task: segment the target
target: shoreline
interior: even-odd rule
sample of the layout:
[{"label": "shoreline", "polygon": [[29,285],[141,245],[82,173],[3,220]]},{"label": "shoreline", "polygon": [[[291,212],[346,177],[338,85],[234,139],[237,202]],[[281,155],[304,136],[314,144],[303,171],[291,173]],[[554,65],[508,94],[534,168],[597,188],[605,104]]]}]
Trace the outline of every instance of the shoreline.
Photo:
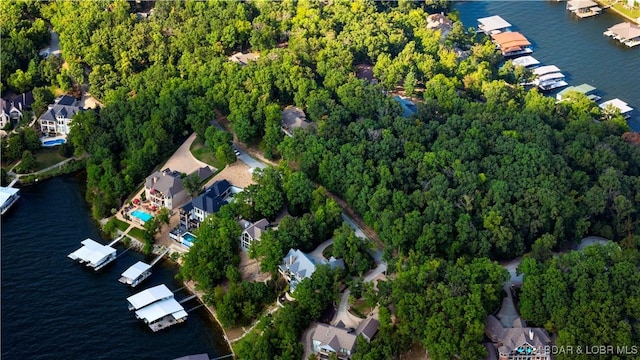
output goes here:
[{"label": "shoreline", "polygon": [[595,1],[599,6],[603,7],[605,11],[610,11],[617,15],[622,17],[626,20],[631,22],[637,25],[640,25],[639,18],[634,18],[622,12],[614,7],[613,4],[607,3],[606,1],[600,0],[595,0]]}]

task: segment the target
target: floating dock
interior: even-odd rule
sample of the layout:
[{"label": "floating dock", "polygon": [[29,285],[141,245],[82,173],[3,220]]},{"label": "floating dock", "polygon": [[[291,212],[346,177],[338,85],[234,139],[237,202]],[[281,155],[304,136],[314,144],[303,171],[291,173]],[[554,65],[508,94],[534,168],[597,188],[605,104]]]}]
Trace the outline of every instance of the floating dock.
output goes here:
[{"label": "floating dock", "polygon": [[116,259],[116,249],[113,248],[107,245],[103,245],[91,239],[87,238],[81,242],[84,246],[68,255],[69,258],[82,264],[84,264],[88,267],[92,268],[97,271],[111,262]]},{"label": "floating dock", "polygon": [[568,100],[566,95],[571,92],[575,92],[583,94],[591,100],[595,102],[601,99],[601,97],[595,94],[596,88],[588,84],[582,84],[577,86],[571,86],[561,91],[556,94],[556,99],[559,101],[563,101]]},{"label": "floating dock", "polygon": [[533,57],[528,55],[526,56],[519,57],[517,58],[512,60],[512,64],[515,66],[523,66],[523,67],[531,69],[537,67],[535,66],[541,65],[539,61]]},{"label": "floating dock", "polygon": [[530,47],[531,44],[525,36],[518,32],[499,32],[491,35],[493,41],[501,51],[503,56],[507,58],[511,58],[530,54],[534,51]]},{"label": "floating dock", "polygon": [[606,30],[603,34],[613,39],[618,41],[622,44],[628,47],[632,47],[640,45],[640,26],[633,24],[629,22],[625,22],[614,25]]},{"label": "floating dock", "polygon": [[492,16],[478,19],[478,32],[482,32],[488,35],[490,35],[508,31],[510,31],[511,24],[499,16],[495,15],[497,16]]},{"label": "floating dock", "polygon": [[155,302],[173,298],[174,294],[163,284],[156,286],[145,290],[127,298],[129,305],[129,310],[138,310]]},{"label": "floating dock", "polygon": [[152,331],[156,332],[160,330],[185,321],[188,315],[180,303],[172,297],[171,298],[159,301],[145,307],[135,312],[136,317],[144,321],[149,326]]},{"label": "floating dock", "polygon": [[630,118],[633,108],[629,106],[626,102],[622,101],[621,99],[615,98],[616,99],[609,100],[600,104],[599,107],[604,110],[606,110],[611,107],[612,107],[620,111],[620,114],[626,119]]},{"label": "floating dock", "polygon": [[165,255],[169,252],[169,248],[155,258],[151,264],[140,261],[137,262],[122,273],[119,282],[135,287],[148,278],[151,274],[151,268]]},{"label": "floating dock", "polygon": [[589,0],[571,0],[567,2],[566,9],[573,13],[575,15],[580,18],[584,18],[594,16],[599,14],[602,12],[602,8],[599,7],[598,4],[593,1]]},{"label": "floating dock", "polygon": [[1,210],[0,214],[3,215],[7,212],[16,201],[20,198],[19,193],[19,189],[10,187],[0,187],[0,204]]}]

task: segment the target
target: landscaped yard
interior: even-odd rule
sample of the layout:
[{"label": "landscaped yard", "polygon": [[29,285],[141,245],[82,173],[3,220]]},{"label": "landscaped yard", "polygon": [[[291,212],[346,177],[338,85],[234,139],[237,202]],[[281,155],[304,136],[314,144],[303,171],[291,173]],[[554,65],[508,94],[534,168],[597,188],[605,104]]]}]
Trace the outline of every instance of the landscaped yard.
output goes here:
[{"label": "landscaped yard", "polygon": [[630,18],[637,19],[640,15],[640,8],[637,7],[633,8],[629,8],[626,4],[626,2],[618,2],[613,5],[613,8],[625,15],[629,16]]},{"label": "landscaped yard", "polygon": [[125,231],[129,226],[129,224],[128,223],[113,217],[111,220],[116,224],[116,228],[121,231]]},{"label": "landscaped yard", "polygon": [[145,232],[145,231],[139,228],[135,227],[133,227],[128,233],[128,234],[142,242],[144,242]]},{"label": "landscaped yard", "polygon": [[33,154],[36,160],[36,167],[31,172],[35,172],[43,169],[58,163],[66,159],[66,158],[59,154],[58,149],[40,149]]},{"label": "landscaped yard", "polygon": [[190,147],[191,152],[195,158],[216,168],[217,169],[221,169],[224,167],[224,163],[221,162],[216,159],[213,151],[204,145],[203,141],[200,137],[196,137]]},{"label": "landscaped yard", "polygon": [[333,245],[329,245],[328,247],[324,249],[323,254],[323,256],[326,258],[324,259],[329,259],[332,255],[333,257]]}]

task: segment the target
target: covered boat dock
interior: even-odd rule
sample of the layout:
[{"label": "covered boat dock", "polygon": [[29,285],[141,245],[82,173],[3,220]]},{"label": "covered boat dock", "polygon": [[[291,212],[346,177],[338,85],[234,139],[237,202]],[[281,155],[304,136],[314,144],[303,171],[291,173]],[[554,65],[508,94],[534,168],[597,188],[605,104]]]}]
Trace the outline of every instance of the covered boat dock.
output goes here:
[{"label": "covered boat dock", "polygon": [[0,207],[1,211],[0,212],[3,216],[15,202],[20,198],[19,193],[19,189],[10,187],[0,187]]},{"label": "covered boat dock", "polygon": [[616,98],[602,103],[598,106],[602,109],[605,110],[610,107],[610,106],[619,110],[622,116],[626,119],[630,117],[633,110],[628,104],[620,99]]},{"label": "covered boat dock", "polygon": [[571,92],[575,92],[583,94],[588,98],[593,101],[597,101],[601,99],[601,97],[595,94],[596,88],[590,85],[585,83],[577,86],[571,86],[561,91],[556,94],[556,100],[561,101],[568,100],[567,95]]},{"label": "covered boat dock", "polygon": [[525,36],[518,32],[503,32],[491,35],[493,40],[501,51],[503,56],[508,57],[513,57],[521,55],[525,55],[529,54],[534,51],[529,47],[531,44]]},{"label": "covered boat dock", "polygon": [[512,25],[502,18],[496,15],[497,16],[492,16],[478,19],[478,31],[483,32],[488,35],[490,35],[508,31]]},{"label": "covered boat dock", "polygon": [[526,68],[533,68],[541,64],[538,60],[531,56],[523,56],[512,60],[512,64],[515,66],[522,66]]},{"label": "covered boat dock", "polygon": [[180,303],[172,297],[167,299],[155,302],[135,312],[137,318],[143,320],[154,332],[178,323],[185,321],[188,315]]},{"label": "covered boat dock", "polygon": [[150,288],[131,296],[127,298],[129,305],[129,310],[138,310],[146,306],[156,302],[168,299],[172,299],[175,295],[163,284]]},{"label": "covered boat dock", "polygon": [[68,255],[69,258],[84,264],[88,267],[92,268],[96,271],[105,266],[116,258],[116,249],[113,248],[107,245],[103,245],[89,238],[82,241],[83,247]]},{"label": "covered boat dock", "polygon": [[614,25],[604,32],[604,35],[612,38],[629,47],[640,45],[640,26],[633,24],[629,22],[625,22]]},{"label": "covered boat dock", "polygon": [[599,14],[602,12],[602,8],[599,7],[598,4],[593,1],[589,0],[571,0],[567,2],[566,9],[570,11],[578,17],[583,18],[594,16]]},{"label": "covered boat dock", "polygon": [[151,265],[145,263],[141,261],[138,261],[121,274],[121,278],[118,280],[122,283],[130,285],[133,287],[137,286],[141,282],[149,276],[151,275]]}]

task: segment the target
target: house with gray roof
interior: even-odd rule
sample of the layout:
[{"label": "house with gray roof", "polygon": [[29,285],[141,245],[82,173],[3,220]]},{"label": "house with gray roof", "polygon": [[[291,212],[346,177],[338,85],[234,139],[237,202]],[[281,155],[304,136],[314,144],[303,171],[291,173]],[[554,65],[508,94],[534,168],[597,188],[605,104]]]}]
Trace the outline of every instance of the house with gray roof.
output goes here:
[{"label": "house with gray roof", "polygon": [[33,95],[31,91],[25,93],[16,95],[10,98],[4,99],[0,99],[0,128],[4,128],[11,121],[15,126],[20,118],[23,116],[23,112],[31,108],[31,106],[34,101]]},{"label": "house with gray roof", "polygon": [[57,99],[53,105],[49,105],[48,109],[40,116],[39,121],[42,132],[50,136],[63,135],[68,135],[71,128],[72,119],[75,114],[83,110],[81,107],[77,106],[77,100],[69,95],[64,95]]},{"label": "house with gray roof", "polygon": [[208,216],[219,211],[222,206],[228,203],[225,199],[231,194],[232,188],[231,184],[226,180],[215,181],[213,185],[206,189],[204,193],[193,199],[180,209],[180,225],[187,229],[197,228],[204,219]]},{"label": "house with gray roof", "polygon": [[259,54],[254,52],[255,53],[247,53],[237,52],[229,57],[228,60],[232,62],[234,62],[242,66],[246,66],[250,61],[255,61],[259,58]]},{"label": "house with gray roof", "polygon": [[164,207],[171,210],[176,207],[182,204],[187,200],[188,196],[186,189],[184,188],[180,173],[168,169],[156,172],[145,179],[145,196],[152,204],[158,207]]},{"label": "house with gray roof", "polygon": [[551,341],[549,336],[544,329],[527,327],[525,322],[519,317],[514,320],[511,327],[506,327],[495,315],[489,315],[486,320],[485,333],[492,343],[488,357],[489,359],[496,358],[496,351],[498,360],[515,360],[520,359],[551,360],[550,349]]},{"label": "house with gray roof", "polygon": [[357,335],[353,333],[349,333],[346,329],[332,326],[320,323],[317,326],[312,338],[313,342],[313,352],[317,354],[320,359],[329,359],[332,353],[336,354],[338,359],[349,359],[352,354],[355,350]]},{"label": "house with gray roof", "polygon": [[284,258],[278,270],[289,283],[291,293],[295,292],[295,288],[299,282],[306,278],[310,278],[315,271],[316,265],[310,257],[298,249],[290,249],[286,256]]},{"label": "house with gray roof", "polygon": [[248,251],[252,243],[259,241],[263,232],[265,232],[269,224],[268,220],[264,218],[254,223],[246,222],[241,235],[240,241],[242,250],[246,252]]},{"label": "house with gray roof", "polygon": [[372,317],[368,317],[361,322],[358,326],[355,331],[356,336],[358,335],[362,335],[364,339],[370,342],[377,332],[380,324],[378,320]]},{"label": "house with gray roof", "polygon": [[288,136],[293,137],[295,129],[301,129],[305,130],[309,128],[314,126],[314,124],[307,121],[306,119],[306,115],[302,109],[293,106],[289,106],[282,111],[282,121],[281,128],[284,133]]}]

